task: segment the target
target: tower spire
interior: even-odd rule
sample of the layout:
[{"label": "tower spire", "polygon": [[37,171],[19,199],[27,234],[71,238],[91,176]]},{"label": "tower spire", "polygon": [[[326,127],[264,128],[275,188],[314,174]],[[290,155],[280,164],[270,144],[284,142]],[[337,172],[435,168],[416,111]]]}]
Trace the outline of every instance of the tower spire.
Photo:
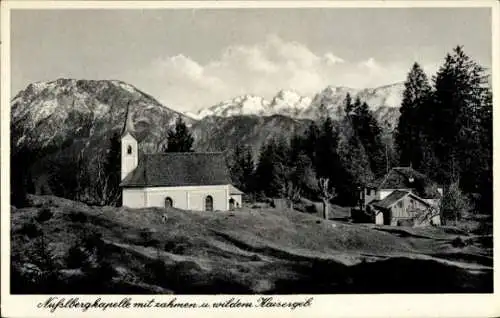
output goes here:
[{"label": "tower spire", "polygon": [[132,114],[130,108],[130,102],[131,104],[130,100],[127,105],[126,117],[122,132],[122,136],[123,136],[127,133],[130,133],[133,137],[133,132],[135,131],[134,126],[132,119]]}]

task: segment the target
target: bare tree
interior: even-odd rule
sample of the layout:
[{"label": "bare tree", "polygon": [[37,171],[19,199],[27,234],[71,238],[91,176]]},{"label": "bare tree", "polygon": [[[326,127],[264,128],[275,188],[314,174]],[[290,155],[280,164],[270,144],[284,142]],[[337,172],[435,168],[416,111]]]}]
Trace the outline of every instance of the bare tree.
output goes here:
[{"label": "bare tree", "polygon": [[120,198],[120,188],[112,185],[110,181],[110,176],[106,174],[104,166],[104,157],[101,153],[96,159],[96,163],[95,178],[92,188],[93,193],[93,197],[98,205],[116,205]]},{"label": "bare tree", "polygon": [[302,192],[299,186],[295,185],[292,181],[287,181],[286,184],[285,191],[287,199],[290,201],[291,206],[290,206],[293,211],[294,206],[294,202],[296,202],[300,199]]},{"label": "bare tree", "polygon": [[318,187],[320,192],[320,196],[323,202],[323,218],[328,220],[329,216],[329,201],[337,196],[334,188],[329,188],[329,179],[327,178],[320,178],[318,182]]}]

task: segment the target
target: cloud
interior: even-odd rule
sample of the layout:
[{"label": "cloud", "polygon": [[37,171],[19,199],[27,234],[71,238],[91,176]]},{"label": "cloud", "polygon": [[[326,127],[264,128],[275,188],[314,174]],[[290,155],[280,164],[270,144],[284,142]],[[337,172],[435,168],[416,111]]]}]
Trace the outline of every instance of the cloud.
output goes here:
[{"label": "cloud", "polygon": [[345,86],[358,88],[367,87],[374,87],[404,80],[411,65],[401,63],[383,64],[371,57],[361,61],[350,61],[345,57],[340,57],[331,52],[320,54],[313,52],[305,45],[292,41],[286,41],[275,35],[270,35],[261,42],[251,45],[233,45],[226,47],[218,57],[204,64],[199,63],[188,56],[180,55],[162,57],[153,61],[146,67],[128,74],[125,79],[155,96],[166,105],[182,111],[195,111],[241,94],[254,94],[269,98],[281,89],[292,89],[304,95],[312,96],[329,85]]}]

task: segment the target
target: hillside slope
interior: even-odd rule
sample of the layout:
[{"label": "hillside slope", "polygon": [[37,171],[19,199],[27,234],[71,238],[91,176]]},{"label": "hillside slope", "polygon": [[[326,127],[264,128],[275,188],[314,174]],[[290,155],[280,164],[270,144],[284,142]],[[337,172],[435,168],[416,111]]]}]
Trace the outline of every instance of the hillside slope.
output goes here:
[{"label": "hillside slope", "polygon": [[[14,276],[11,281],[14,292],[46,292],[43,287],[40,259],[32,254],[42,237],[54,257],[51,261],[64,282],[51,284],[52,291],[64,293],[101,293],[209,293],[341,293],[492,292],[492,259],[491,236],[471,236],[463,233],[462,238],[471,242],[466,247],[452,247],[457,234],[444,228],[419,229],[391,231],[382,228],[323,220],[311,215],[289,210],[243,208],[239,211],[211,213],[158,208],[134,209],[105,207],[99,208],[55,197],[31,197],[32,206],[19,210],[12,208],[12,247]],[[99,233],[98,243],[112,272],[109,279],[93,285],[85,284],[85,275],[80,267],[68,263],[68,251],[71,246],[81,246],[80,240],[89,233]],[[50,210],[51,218],[40,218],[41,210]],[[161,222],[161,215],[166,212],[169,218],[165,224]],[[37,283],[29,285],[25,282],[30,279]],[[144,235],[145,228],[150,235]]]}]

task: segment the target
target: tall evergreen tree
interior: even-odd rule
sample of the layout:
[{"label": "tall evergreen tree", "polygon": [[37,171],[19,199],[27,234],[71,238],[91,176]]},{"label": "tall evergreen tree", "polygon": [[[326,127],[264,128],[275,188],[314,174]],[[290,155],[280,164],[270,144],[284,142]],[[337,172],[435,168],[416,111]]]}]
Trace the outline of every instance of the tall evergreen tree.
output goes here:
[{"label": "tall evergreen tree", "polygon": [[103,166],[105,173],[107,177],[107,189],[106,200],[105,204],[110,205],[119,205],[121,200],[121,193],[119,184],[121,180],[121,137],[119,133],[115,132],[110,139],[110,146],[106,155],[106,160]]},{"label": "tall evergreen tree", "polygon": [[424,127],[425,129],[427,119],[425,114],[428,110],[425,106],[430,102],[431,88],[428,79],[425,73],[418,63],[414,63],[408,75],[404,85],[405,89],[403,93],[403,98],[400,110],[400,115],[397,128],[395,132],[395,140],[397,149],[399,153],[399,160],[401,165],[411,165],[419,169],[423,160],[422,155],[422,147],[421,140]]},{"label": "tall evergreen tree", "polygon": [[344,101],[344,110],[346,115],[351,115],[353,110],[354,104],[353,106],[352,99],[349,93],[347,93],[345,98]]},{"label": "tall evergreen tree", "polygon": [[289,166],[289,161],[288,157],[289,151],[287,142],[282,138],[270,138],[262,147],[260,152],[259,159],[255,172],[256,189],[270,197],[281,197],[285,195]]},{"label": "tall evergreen tree", "polygon": [[373,179],[373,175],[371,171],[368,157],[362,144],[355,130],[352,126],[348,115],[342,124],[338,145],[338,153],[342,168],[336,177],[342,182],[338,182],[335,188],[337,191],[340,203],[352,205],[358,204],[358,195],[360,188],[364,186]]},{"label": "tall evergreen tree", "polygon": [[316,174],[313,167],[313,164],[308,155],[304,152],[300,152],[293,161],[293,166],[290,167],[287,178],[290,183],[294,186],[299,189],[301,194],[309,198],[314,198],[318,195],[317,190],[317,183]]},{"label": "tall evergreen tree", "polygon": [[452,53],[447,55],[444,63],[434,78],[435,91],[433,101],[433,111],[430,117],[431,134],[434,144],[436,155],[440,161],[448,166],[441,177],[442,182],[449,183],[460,177],[460,186],[468,192],[477,192],[479,182],[477,173],[468,172],[482,170],[483,163],[488,161],[490,154],[486,149],[482,149],[485,128],[491,113],[491,106],[487,101],[489,90],[485,85],[484,69],[465,54],[461,46],[457,46]]},{"label": "tall evergreen tree", "polygon": [[316,161],[316,144],[317,144],[320,133],[319,129],[316,123],[315,122],[311,122],[309,126],[305,132],[304,137],[303,145],[303,149],[313,163],[317,162]]},{"label": "tall evergreen tree", "polygon": [[252,192],[252,183],[254,168],[254,163],[251,148],[249,147],[244,147],[240,145],[236,145],[235,149],[230,167],[230,172],[232,180],[236,186],[244,192]]},{"label": "tall evergreen tree", "polygon": [[332,120],[330,117],[326,117],[324,121],[322,122],[319,135],[316,143],[315,156],[315,164],[318,177],[324,177],[334,181],[330,183],[333,187],[335,184],[337,169],[339,165],[339,160],[336,152],[338,141],[338,137]]},{"label": "tall evergreen tree", "polygon": [[166,147],[165,152],[192,152],[193,150],[192,146],[193,146],[194,139],[182,118],[179,116],[176,121],[174,130],[169,130],[167,134],[167,139],[168,143]]},{"label": "tall evergreen tree", "polygon": [[357,98],[353,109],[354,113],[350,115],[353,128],[365,150],[366,154],[368,158],[371,170],[375,175],[379,177],[385,174],[386,170],[386,161],[385,146],[382,141],[382,131],[377,121],[369,108],[368,104],[365,102],[361,103]]}]

